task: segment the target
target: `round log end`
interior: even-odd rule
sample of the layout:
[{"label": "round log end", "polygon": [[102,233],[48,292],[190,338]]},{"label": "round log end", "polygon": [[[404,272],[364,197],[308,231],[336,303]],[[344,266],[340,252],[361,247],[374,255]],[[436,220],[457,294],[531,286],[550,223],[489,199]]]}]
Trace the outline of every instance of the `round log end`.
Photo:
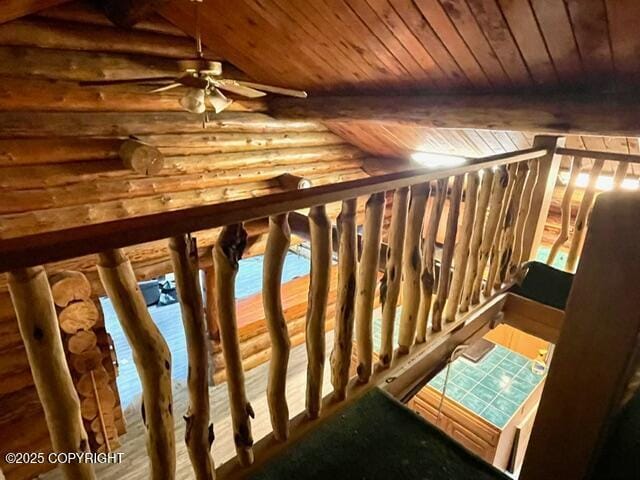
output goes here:
[{"label": "round log end", "polygon": [[162,168],[164,163],[164,156],[157,148],[134,139],[127,139],[122,144],[119,153],[125,167],[134,171],[140,174],[150,176],[158,174]]},{"label": "round log end", "polygon": [[91,284],[83,273],[75,271],[65,271],[53,275],[49,278],[53,298],[56,305],[63,308],[67,306],[72,302],[78,300],[86,300],[90,298],[92,293]]},{"label": "round log end", "polygon": [[76,354],[80,354],[91,349],[96,346],[97,342],[97,338],[94,332],[85,330],[80,330],[69,338],[68,343],[68,349],[70,353]]},{"label": "round log end", "polygon": [[74,334],[81,330],[89,330],[95,325],[99,318],[99,313],[95,305],[92,300],[81,300],[70,304],[59,313],[59,321],[61,329],[68,334]]},{"label": "round log end", "polygon": [[281,187],[286,190],[296,190],[310,188],[312,184],[311,180],[294,174],[285,173],[277,177],[277,180]]}]

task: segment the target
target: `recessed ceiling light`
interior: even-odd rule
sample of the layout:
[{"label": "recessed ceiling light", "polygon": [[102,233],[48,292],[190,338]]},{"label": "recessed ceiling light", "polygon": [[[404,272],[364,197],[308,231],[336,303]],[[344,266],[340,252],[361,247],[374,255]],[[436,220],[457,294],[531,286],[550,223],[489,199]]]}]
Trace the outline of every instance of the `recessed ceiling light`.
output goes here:
[{"label": "recessed ceiling light", "polygon": [[466,162],[466,158],[457,156],[436,153],[424,152],[414,152],[411,156],[412,160],[424,166],[429,168],[452,167],[464,164]]}]

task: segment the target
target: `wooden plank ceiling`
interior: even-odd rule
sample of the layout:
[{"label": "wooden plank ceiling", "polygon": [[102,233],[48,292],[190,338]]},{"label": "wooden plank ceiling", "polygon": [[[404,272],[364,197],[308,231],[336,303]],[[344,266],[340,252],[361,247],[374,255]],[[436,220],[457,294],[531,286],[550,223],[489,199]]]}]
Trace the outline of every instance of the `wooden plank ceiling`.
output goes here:
[{"label": "wooden plank ceiling", "polygon": [[[258,81],[308,90],[312,93],[337,92],[366,93],[465,91],[477,92],[592,89],[610,91],[634,83],[640,75],[640,36],[634,31],[640,19],[640,1],[631,0],[316,0],[307,3],[296,0],[235,0],[232,8],[223,0],[204,0],[202,11],[203,35],[209,57],[227,60]],[[406,126],[400,127],[364,122],[330,122],[329,128],[357,146],[378,155],[405,157],[417,150],[477,157],[494,153],[528,147],[535,132],[514,132],[434,129]],[[42,19],[58,21],[83,21],[103,27],[107,21],[101,13],[87,8],[87,1],[43,0],[11,0],[0,6],[0,23],[37,11]],[[584,138],[568,138],[569,143],[579,148],[639,153],[637,138]],[[182,30],[193,34],[195,27],[193,5],[188,0],[170,0],[161,13]],[[149,27],[144,21],[137,28],[156,31],[161,23],[156,18]],[[174,56],[190,56],[191,48],[174,47]],[[167,24],[162,33],[181,34]],[[60,2],[65,5],[42,10]]]},{"label": "wooden plank ceiling", "polygon": [[[316,0],[309,2],[290,0],[235,0],[232,9],[226,0],[205,0],[202,17],[205,44],[257,79],[315,91],[357,90],[359,94],[366,90],[380,91],[413,89],[439,91],[452,89],[492,90],[570,87],[589,85],[614,85],[620,80],[636,79],[640,70],[640,38],[635,29],[640,16],[640,3],[635,0],[462,0]],[[172,0],[163,12],[167,18],[192,31],[192,4],[183,0]]]},{"label": "wooden plank ceiling", "polygon": [[[231,9],[225,0],[205,0],[202,16],[204,42],[210,48],[257,80],[316,92],[387,93],[392,92],[489,91],[574,90],[578,89],[613,90],[637,80],[640,74],[640,35],[635,31],[640,20],[640,2],[633,0],[318,0],[310,2],[291,0],[235,0]],[[392,127],[373,122],[337,123],[328,126],[356,145],[377,154],[403,156],[416,149],[473,156],[527,147],[533,134],[526,132],[487,132],[468,130],[438,130],[410,127]],[[637,138],[607,139],[593,137],[589,139],[574,138],[571,142],[591,148],[638,153]],[[161,13],[188,33],[194,30],[192,5],[183,0],[171,0]]]}]

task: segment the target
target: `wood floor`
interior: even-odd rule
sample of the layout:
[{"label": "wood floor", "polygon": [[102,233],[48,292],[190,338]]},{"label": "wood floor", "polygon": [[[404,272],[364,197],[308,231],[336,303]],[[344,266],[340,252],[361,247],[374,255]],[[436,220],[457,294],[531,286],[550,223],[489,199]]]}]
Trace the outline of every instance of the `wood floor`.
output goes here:
[{"label": "wood floor", "polygon": [[[123,452],[123,460],[121,464],[95,465],[96,475],[101,480],[135,480],[148,478],[148,458],[146,453],[144,427],[141,420],[139,401],[127,408],[125,415],[129,431],[121,438],[122,446],[118,451]],[[217,466],[235,455],[233,441],[229,405],[226,383],[210,388],[211,410],[216,437],[213,447],[213,455]],[[252,422],[254,442],[268,434],[271,430],[266,398],[268,364],[264,364],[246,373],[247,394],[256,414],[256,418]],[[306,377],[306,350],[304,344],[292,349],[289,364],[287,390],[290,414],[292,418],[304,409],[304,404]],[[187,410],[188,397],[185,384],[177,381],[174,385],[174,402],[176,417],[177,479],[193,479],[193,473],[183,438],[185,429],[181,414]],[[328,360],[333,340],[333,332],[329,332],[326,337],[327,353],[327,363],[324,370],[324,395],[331,390]],[[62,480],[61,472],[57,469],[39,477],[50,480]]]}]

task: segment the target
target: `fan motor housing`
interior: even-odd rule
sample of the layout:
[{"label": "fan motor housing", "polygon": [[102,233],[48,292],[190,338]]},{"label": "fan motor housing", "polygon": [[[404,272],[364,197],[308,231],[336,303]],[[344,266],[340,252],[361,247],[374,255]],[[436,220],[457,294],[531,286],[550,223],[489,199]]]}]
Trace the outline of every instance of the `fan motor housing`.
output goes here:
[{"label": "fan motor housing", "polygon": [[222,63],[217,61],[213,61],[204,59],[197,59],[191,59],[181,60],[177,63],[181,69],[186,71],[205,72],[210,75],[218,76],[222,74]]}]

